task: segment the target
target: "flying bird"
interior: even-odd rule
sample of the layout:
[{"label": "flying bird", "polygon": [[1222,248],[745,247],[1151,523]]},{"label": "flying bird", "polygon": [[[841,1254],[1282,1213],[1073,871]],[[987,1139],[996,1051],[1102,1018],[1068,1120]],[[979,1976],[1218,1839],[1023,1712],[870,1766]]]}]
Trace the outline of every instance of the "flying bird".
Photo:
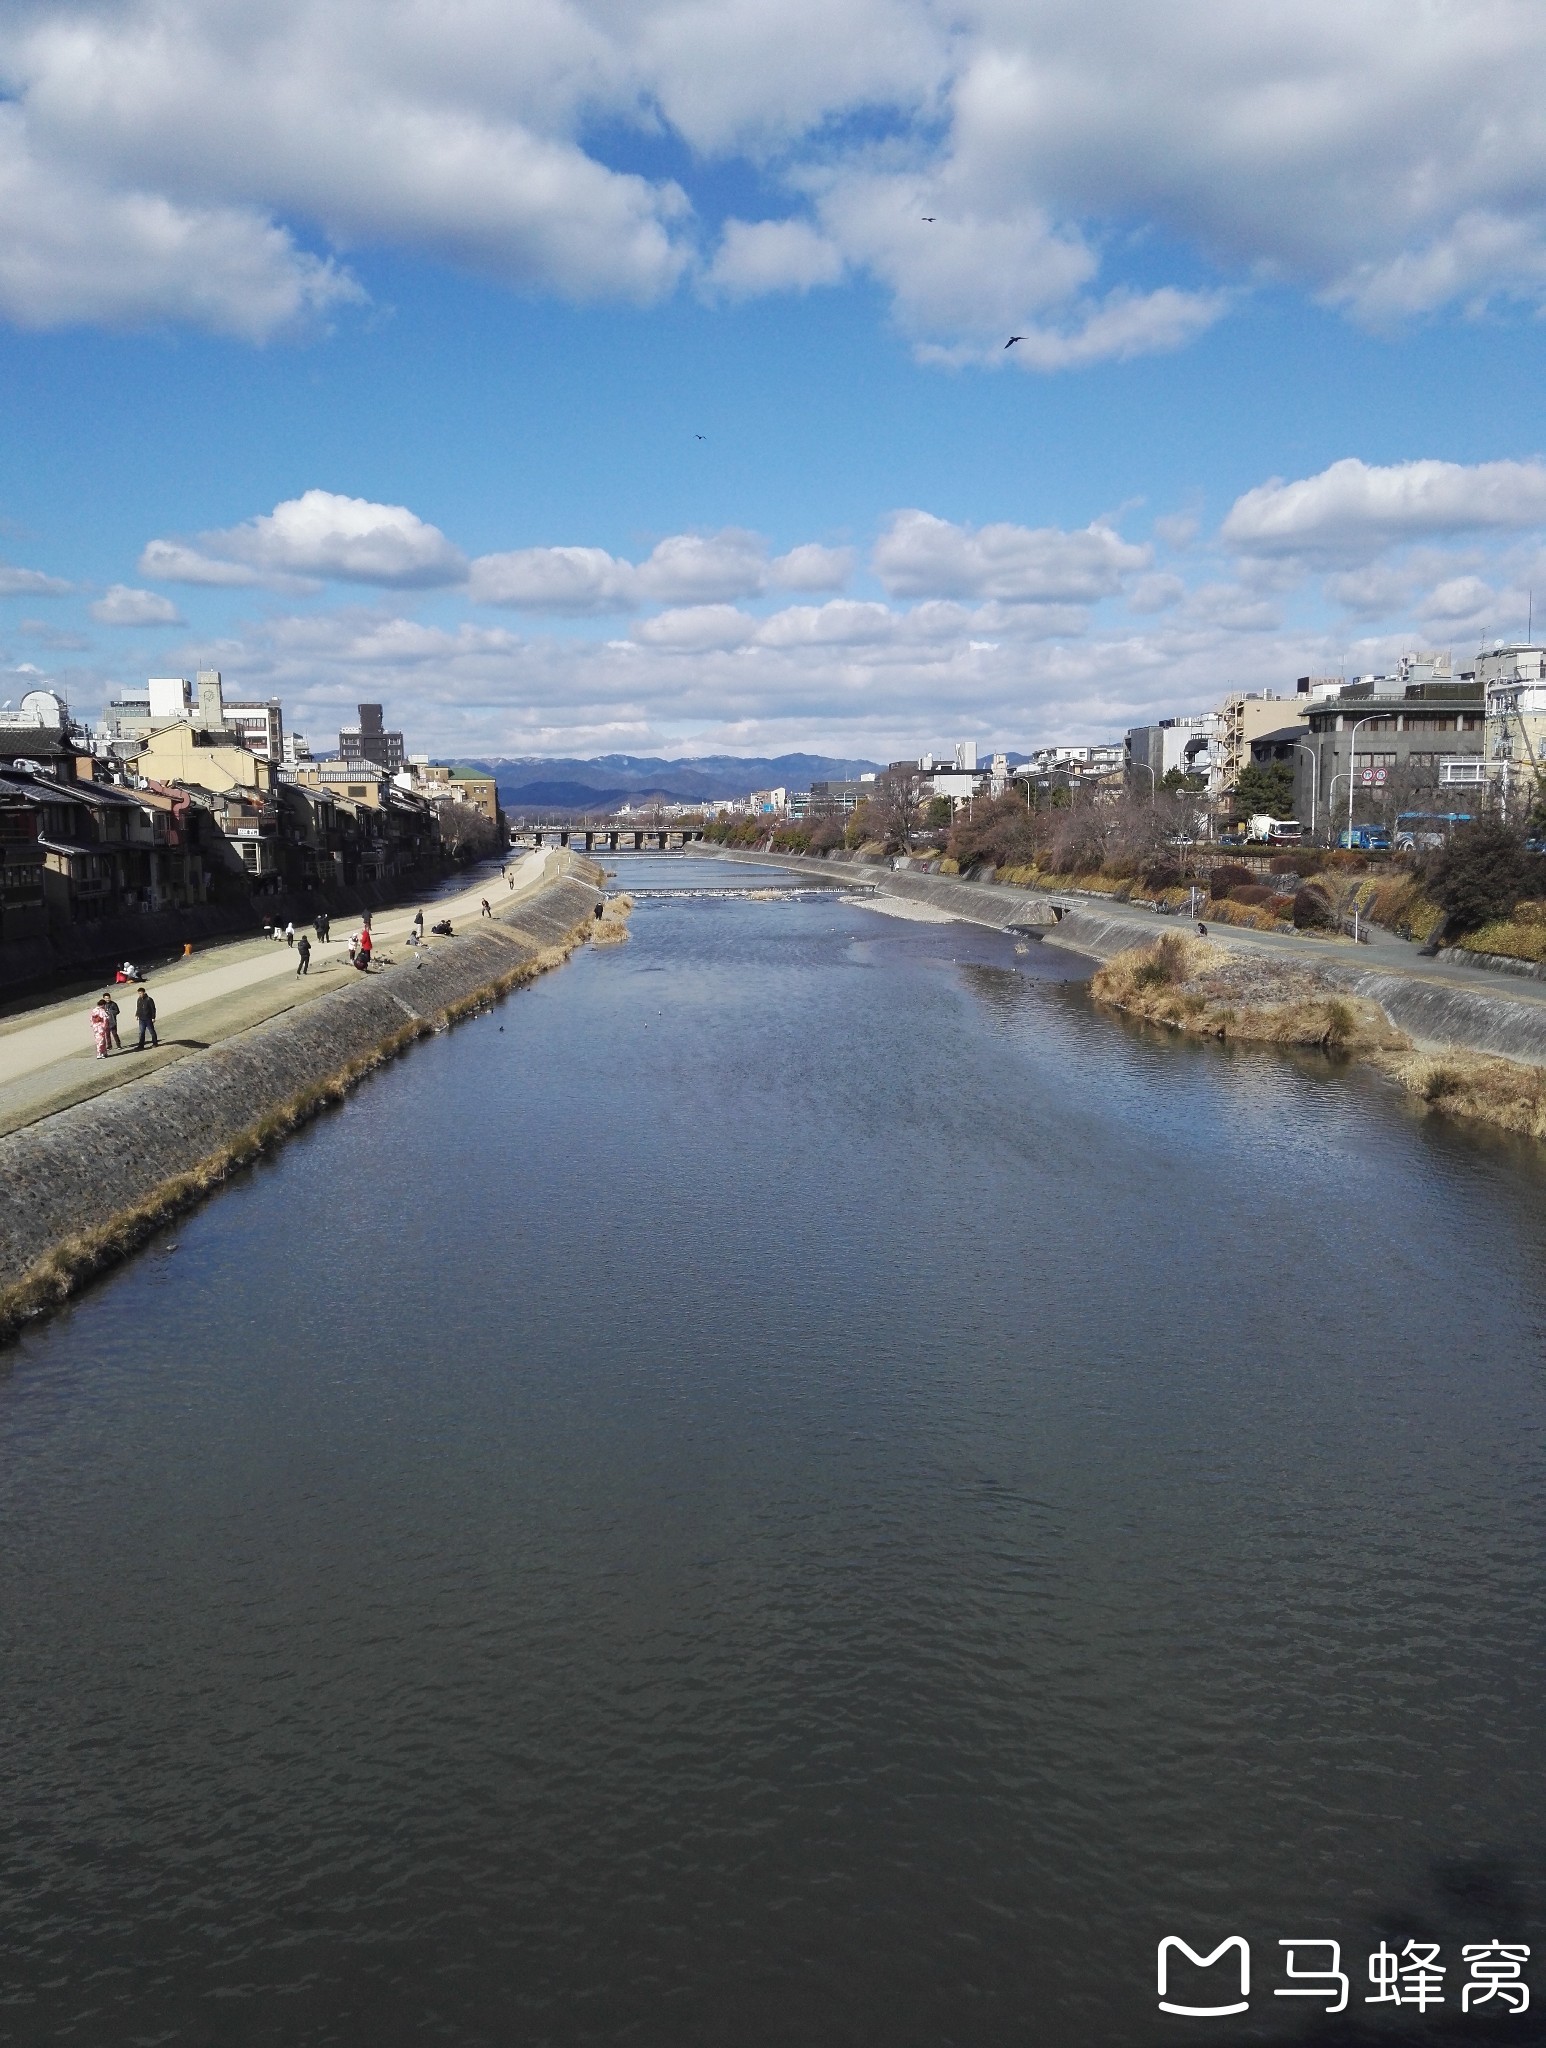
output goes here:
[{"label": "flying bird", "polygon": [[1022,335],[1012,335],[1004,346],[1006,350],[1019,342],[1023,341],[1026,337]]},{"label": "flying bird", "polygon": [[695,438],[701,441],[705,440],[706,437],[700,433],[695,433]]},{"label": "flying bird", "polygon": [[933,224],[937,218],[933,216],[921,216],[922,221],[929,224]]}]

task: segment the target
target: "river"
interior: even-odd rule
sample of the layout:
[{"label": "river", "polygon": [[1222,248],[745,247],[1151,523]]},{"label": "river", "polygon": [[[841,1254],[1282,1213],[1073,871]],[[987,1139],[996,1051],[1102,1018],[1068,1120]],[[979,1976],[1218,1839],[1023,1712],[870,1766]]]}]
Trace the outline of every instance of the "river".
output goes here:
[{"label": "river", "polygon": [[[1423,1117],[1374,1076],[1276,1052],[1177,1043],[1095,1012],[1074,957],[959,925],[906,923],[759,869],[655,855],[617,863],[639,895],[628,946],[593,952],[402,1058],[0,1360],[0,2039],[94,2044],[897,2044],[1489,2038],[1486,2013],[1459,2014],[1462,1943],[1531,1942],[1538,2000],[1505,2037],[1542,2039],[1546,1610],[1546,1181],[1536,1154]],[[1156,1943],[1174,1933],[1200,1951],[1238,1933],[1252,1948],[1249,2013],[1201,2026],[1157,2010]],[[1371,1950],[1441,1943],[1448,2003],[1417,2013],[1367,2007]],[[1285,1940],[1338,1939],[1351,2004],[1283,1999]]]}]

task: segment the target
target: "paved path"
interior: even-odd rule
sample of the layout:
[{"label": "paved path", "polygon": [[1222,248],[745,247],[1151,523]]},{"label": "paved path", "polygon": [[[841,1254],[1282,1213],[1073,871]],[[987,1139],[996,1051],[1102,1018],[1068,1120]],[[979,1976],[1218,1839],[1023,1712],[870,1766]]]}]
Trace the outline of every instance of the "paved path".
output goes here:
[{"label": "paved path", "polygon": [[[310,974],[298,977],[296,952],[282,943],[260,938],[221,942],[145,977],[157,1003],[161,1049],[137,1052],[133,986],[116,987],[124,1052],[96,1059],[88,1017],[95,996],[75,997],[29,1010],[0,1021],[0,1135],[115,1087],[345,984],[357,971],[348,964],[347,937],[358,924],[340,918],[328,946],[314,941]],[[511,888],[495,869],[485,869],[458,895],[424,900],[426,925],[448,917],[459,930],[478,920],[482,896],[498,907],[539,887],[558,854],[544,849],[510,864]],[[376,956],[389,965],[395,945],[406,939],[417,905],[409,903],[371,914]]]}]

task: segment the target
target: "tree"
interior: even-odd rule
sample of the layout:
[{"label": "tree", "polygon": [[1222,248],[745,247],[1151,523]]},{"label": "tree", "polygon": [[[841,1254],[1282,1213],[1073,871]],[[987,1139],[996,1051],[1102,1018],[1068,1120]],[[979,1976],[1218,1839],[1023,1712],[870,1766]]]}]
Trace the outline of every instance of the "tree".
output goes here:
[{"label": "tree", "polygon": [[923,781],[920,771],[896,768],[877,779],[874,795],[862,806],[870,836],[881,839],[890,850],[905,852],[910,851],[917,824]]},{"label": "tree", "polygon": [[1446,846],[1427,859],[1422,872],[1425,891],[1448,913],[1449,928],[1458,933],[1469,931],[1495,919],[1506,918],[1539,879],[1540,863],[1527,853],[1522,833],[1494,816],[1485,816],[1456,828]]},{"label": "tree", "polygon": [[453,858],[475,858],[481,855],[489,855],[499,850],[500,836],[497,827],[474,807],[455,801],[447,801],[436,806],[442,847]]},{"label": "tree", "polygon": [[1242,818],[1263,814],[1284,820],[1294,818],[1294,770],[1288,763],[1262,764],[1252,760],[1242,768],[1237,781],[1234,799],[1235,814]]}]

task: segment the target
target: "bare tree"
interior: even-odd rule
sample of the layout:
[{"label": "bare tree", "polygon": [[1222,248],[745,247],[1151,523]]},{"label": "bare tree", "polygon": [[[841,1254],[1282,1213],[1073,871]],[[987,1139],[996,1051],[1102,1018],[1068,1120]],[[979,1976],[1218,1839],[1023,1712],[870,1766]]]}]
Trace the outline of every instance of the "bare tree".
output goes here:
[{"label": "bare tree", "polygon": [[917,829],[924,779],[919,771],[899,768],[888,772],[877,780],[875,796],[868,800],[887,845],[902,852],[910,852]]}]

